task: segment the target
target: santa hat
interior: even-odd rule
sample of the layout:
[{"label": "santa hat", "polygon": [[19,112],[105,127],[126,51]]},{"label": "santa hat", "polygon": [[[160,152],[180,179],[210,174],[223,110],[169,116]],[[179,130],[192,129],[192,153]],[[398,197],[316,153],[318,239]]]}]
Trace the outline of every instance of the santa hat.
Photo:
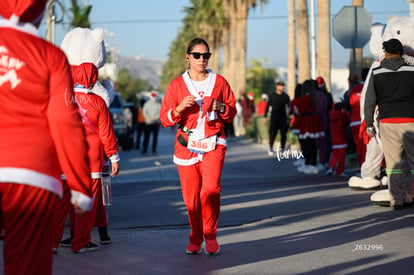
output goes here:
[{"label": "santa hat", "polygon": [[253,92],[249,92],[248,94],[248,98],[251,100],[255,99],[254,98],[254,93]]},{"label": "santa hat", "polygon": [[37,23],[42,17],[46,6],[47,0],[0,0],[0,15],[4,18],[15,24],[22,22],[28,22]]},{"label": "santa hat", "polygon": [[79,84],[85,86],[86,88],[90,88],[91,87],[97,82],[99,73],[97,67],[92,63],[82,63],[81,65],[72,67],[73,79],[73,80],[75,84]]}]

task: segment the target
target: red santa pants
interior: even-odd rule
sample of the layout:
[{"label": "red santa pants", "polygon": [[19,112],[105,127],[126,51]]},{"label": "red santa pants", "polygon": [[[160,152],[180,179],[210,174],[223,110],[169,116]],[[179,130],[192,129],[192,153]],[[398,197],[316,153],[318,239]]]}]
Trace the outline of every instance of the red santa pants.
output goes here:
[{"label": "red santa pants", "polygon": [[195,165],[187,166],[178,165],[178,169],[182,190],[182,194],[184,202],[187,208],[189,221],[191,227],[190,242],[199,246],[203,241],[203,236],[207,239],[216,239],[220,208],[221,175],[224,162],[226,147],[217,144],[217,149],[203,155],[203,160]]},{"label": "red santa pants", "polygon": [[4,240],[4,274],[46,274],[44,275],[52,274],[52,259],[53,261],[52,245],[54,224],[53,219],[53,208],[55,204],[56,194],[44,189],[23,184],[9,183],[0,183],[1,218],[0,219],[0,231],[4,229],[5,233]]},{"label": "red santa pants", "polygon": [[[66,182],[67,181],[63,181],[63,197],[59,199],[56,200],[54,212],[55,232],[54,236],[53,245],[54,248],[58,248],[61,240],[63,236],[65,223],[68,215],[68,212],[71,206],[71,201],[70,203],[71,195],[70,190]],[[73,230],[73,228],[70,229]]]},{"label": "red santa pants", "polygon": [[359,131],[360,126],[358,125],[356,126],[352,126],[351,129],[352,134],[354,142],[355,142],[357,156],[359,164],[359,166],[360,168],[365,160],[366,149],[366,145],[363,140],[359,136]]},{"label": "red santa pants", "polygon": [[[73,223],[70,227],[74,229],[74,236],[71,243],[71,247],[73,252],[79,251],[83,247],[88,244],[91,240],[91,232],[95,224],[99,224],[99,226],[107,226],[106,209],[104,215],[100,214],[97,220],[97,214],[98,204],[103,206],[102,197],[102,190],[101,179],[92,179],[92,193],[95,199],[94,200],[93,206],[91,211],[86,213],[82,216],[74,214],[73,211],[71,212]],[[101,212],[103,208],[99,208]]]},{"label": "red santa pants", "polygon": [[336,165],[337,163],[336,174],[337,175],[341,175],[344,171],[345,164],[346,158],[346,147],[342,148],[333,148],[332,150],[332,154],[331,159],[329,165],[329,169],[330,167],[333,171],[334,170]]}]

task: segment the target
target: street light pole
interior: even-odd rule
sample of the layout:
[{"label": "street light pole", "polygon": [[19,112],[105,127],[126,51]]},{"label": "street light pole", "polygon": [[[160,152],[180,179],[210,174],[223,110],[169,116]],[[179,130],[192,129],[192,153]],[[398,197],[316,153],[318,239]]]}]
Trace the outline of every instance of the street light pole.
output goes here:
[{"label": "street light pole", "polygon": [[315,27],[315,5],[314,0],[311,0],[311,45],[311,75],[312,79],[316,79],[316,46]]}]

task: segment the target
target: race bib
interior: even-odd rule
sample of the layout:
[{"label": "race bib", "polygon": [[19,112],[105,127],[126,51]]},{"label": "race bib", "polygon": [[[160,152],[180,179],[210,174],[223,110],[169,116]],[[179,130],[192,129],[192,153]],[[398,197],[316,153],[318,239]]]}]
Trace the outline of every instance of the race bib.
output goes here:
[{"label": "race bib", "polygon": [[195,137],[195,136],[190,134],[188,140],[187,149],[192,152],[200,154],[204,154],[210,151],[215,150],[217,141],[217,135],[212,136],[208,138],[205,138],[200,140]]}]

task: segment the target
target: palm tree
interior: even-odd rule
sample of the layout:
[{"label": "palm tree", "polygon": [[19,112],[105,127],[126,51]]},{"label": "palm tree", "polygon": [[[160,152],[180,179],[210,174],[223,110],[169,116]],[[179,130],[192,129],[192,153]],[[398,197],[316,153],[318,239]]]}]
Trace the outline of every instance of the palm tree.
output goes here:
[{"label": "palm tree", "polygon": [[297,0],[297,12],[296,16],[297,28],[297,39],[298,61],[298,82],[301,83],[310,78],[310,64],[309,39],[309,35],[308,31],[309,27],[308,20],[308,9],[307,0]]},{"label": "palm tree", "polygon": [[219,71],[219,59],[220,61],[219,49],[221,44],[222,34],[224,27],[224,20],[225,22],[224,12],[222,6],[222,1],[218,0],[206,0],[202,1],[198,0],[192,0],[193,6],[185,9],[189,15],[189,12],[193,14],[192,18],[193,22],[192,26],[195,27],[193,31],[197,36],[202,37],[209,43],[210,50],[213,54],[211,59],[209,63],[209,67],[215,71]]},{"label": "palm tree", "polygon": [[317,57],[317,64],[318,76],[322,76],[325,80],[326,88],[331,92],[331,48],[330,21],[330,0],[318,0],[318,34]]},{"label": "palm tree", "polygon": [[266,0],[223,0],[223,8],[228,19],[227,29],[223,33],[223,51],[224,55],[223,74],[229,82],[237,98],[239,98],[240,93],[246,89],[246,65],[247,39],[246,41],[247,33],[247,17],[249,9],[256,6],[259,1],[262,4],[266,3]]},{"label": "palm tree", "polygon": [[91,11],[92,7],[91,5],[87,5],[84,7],[80,7],[78,4],[77,0],[71,0],[72,5],[70,10],[72,11],[73,19],[72,17],[71,25],[73,28],[78,27],[86,28],[90,28],[91,26],[89,19],[89,15]]}]

